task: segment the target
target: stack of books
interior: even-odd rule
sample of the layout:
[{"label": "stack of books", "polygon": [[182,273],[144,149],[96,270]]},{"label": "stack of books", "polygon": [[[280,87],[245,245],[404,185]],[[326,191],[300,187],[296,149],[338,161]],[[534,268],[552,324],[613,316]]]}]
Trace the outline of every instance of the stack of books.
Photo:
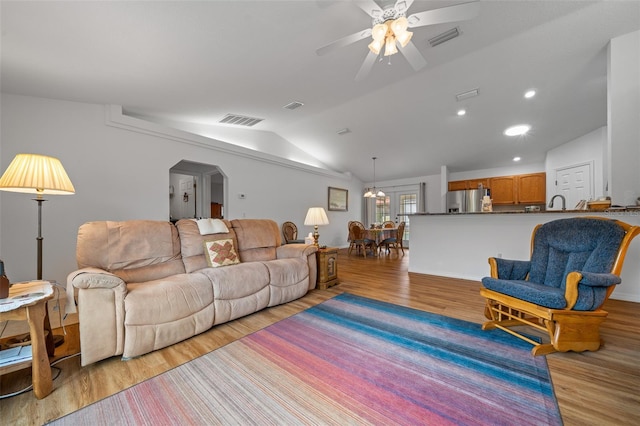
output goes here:
[{"label": "stack of books", "polygon": [[23,346],[18,346],[7,349],[0,351],[0,367],[2,367],[26,361],[32,360],[32,349],[31,345],[27,345]]}]

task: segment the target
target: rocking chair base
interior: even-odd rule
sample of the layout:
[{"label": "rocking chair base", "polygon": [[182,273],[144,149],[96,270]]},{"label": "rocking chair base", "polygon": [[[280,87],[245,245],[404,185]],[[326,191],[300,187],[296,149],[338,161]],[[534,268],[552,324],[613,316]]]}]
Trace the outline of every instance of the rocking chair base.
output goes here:
[{"label": "rocking chair base", "polygon": [[[573,351],[577,352],[598,350],[603,343],[599,331],[599,327],[609,313],[601,309],[593,311],[582,311],[551,309],[543,307],[515,298],[483,288],[480,294],[486,298],[485,316],[490,320],[481,325],[483,330],[488,330],[498,328],[534,345],[532,352],[533,356],[544,355],[558,351],[562,352]],[[545,332],[549,337],[550,343],[539,343],[510,328],[514,326],[528,326]]]}]

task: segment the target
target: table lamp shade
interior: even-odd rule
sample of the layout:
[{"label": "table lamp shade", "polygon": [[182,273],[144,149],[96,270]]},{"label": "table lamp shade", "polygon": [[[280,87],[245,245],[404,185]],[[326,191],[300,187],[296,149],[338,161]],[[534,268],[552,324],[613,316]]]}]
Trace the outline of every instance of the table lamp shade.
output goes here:
[{"label": "table lamp shade", "polygon": [[308,210],[304,223],[304,225],[310,226],[321,225],[325,225],[330,224],[324,208],[320,207],[313,207]]},{"label": "table lamp shade", "polygon": [[18,154],[12,161],[0,179],[0,190],[27,193],[36,193],[39,197],[44,194],[67,195],[76,193],[74,187],[61,163],[57,158],[35,154]]}]

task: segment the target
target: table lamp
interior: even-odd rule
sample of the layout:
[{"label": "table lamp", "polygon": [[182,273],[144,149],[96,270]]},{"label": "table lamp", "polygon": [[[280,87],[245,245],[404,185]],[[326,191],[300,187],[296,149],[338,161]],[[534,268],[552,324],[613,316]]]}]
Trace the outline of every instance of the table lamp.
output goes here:
[{"label": "table lamp", "polygon": [[314,231],[313,235],[314,241],[314,245],[318,247],[318,237],[319,239],[318,226],[321,225],[328,225],[329,221],[324,208],[320,207],[311,207],[308,211],[303,225],[314,226]]},{"label": "table lamp", "polygon": [[[42,225],[42,204],[45,200],[43,195],[69,195],[75,193],[75,189],[61,163],[57,158],[35,154],[18,154],[12,161],[0,179],[0,190],[6,191],[36,194],[35,200],[38,205],[38,226],[37,247],[37,280],[42,280],[42,256],[43,248]],[[50,351],[48,342],[48,351]]]}]

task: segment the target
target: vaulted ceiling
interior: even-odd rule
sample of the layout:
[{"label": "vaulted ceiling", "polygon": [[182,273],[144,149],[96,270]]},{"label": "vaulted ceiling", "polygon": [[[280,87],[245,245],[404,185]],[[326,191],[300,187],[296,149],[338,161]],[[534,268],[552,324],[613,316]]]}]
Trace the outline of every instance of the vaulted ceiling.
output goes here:
[{"label": "vaulted ceiling", "polygon": [[[436,174],[444,164],[453,172],[510,166],[514,156],[522,157],[521,164],[541,163],[548,150],[606,125],[606,52],[609,39],[640,29],[640,1],[480,1],[480,12],[474,19],[415,28],[412,41],[428,64],[415,72],[401,53],[376,61],[368,77],[356,83],[355,76],[368,53],[368,38],[319,57],[317,48],[371,26],[371,18],[352,1],[127,1],[77,1],[1,1],[2,42],[0,79],[2,92],[92,103],[121,105],[129,113],[232,141],[237,138],[272,140],[303,151],[331,169],[351,173],[365,182],[372,179],[371,156],[378,156],[376,174],[378,181]],[[264,119],[253,127],[240,129],[218,122],[228,113]],[[416,1],[411,3],[408,14],[464,3],[459,1]],[[532,130],[524,137],[509,138],[502,133],[507,126],[527,122]],[[461,35],[434,48],[427,40],[456,26]],[[459,102],[455,95],[477,88],[479,95]],[[523,93],[533,87],[538,93],[533,99],[524,99]],[[294,100],[305,104],[295,110],[282,108]],[[463,107],[467,112],[465,116],[455,114]],[[259,148],[269,152],[268,143]]]}]

